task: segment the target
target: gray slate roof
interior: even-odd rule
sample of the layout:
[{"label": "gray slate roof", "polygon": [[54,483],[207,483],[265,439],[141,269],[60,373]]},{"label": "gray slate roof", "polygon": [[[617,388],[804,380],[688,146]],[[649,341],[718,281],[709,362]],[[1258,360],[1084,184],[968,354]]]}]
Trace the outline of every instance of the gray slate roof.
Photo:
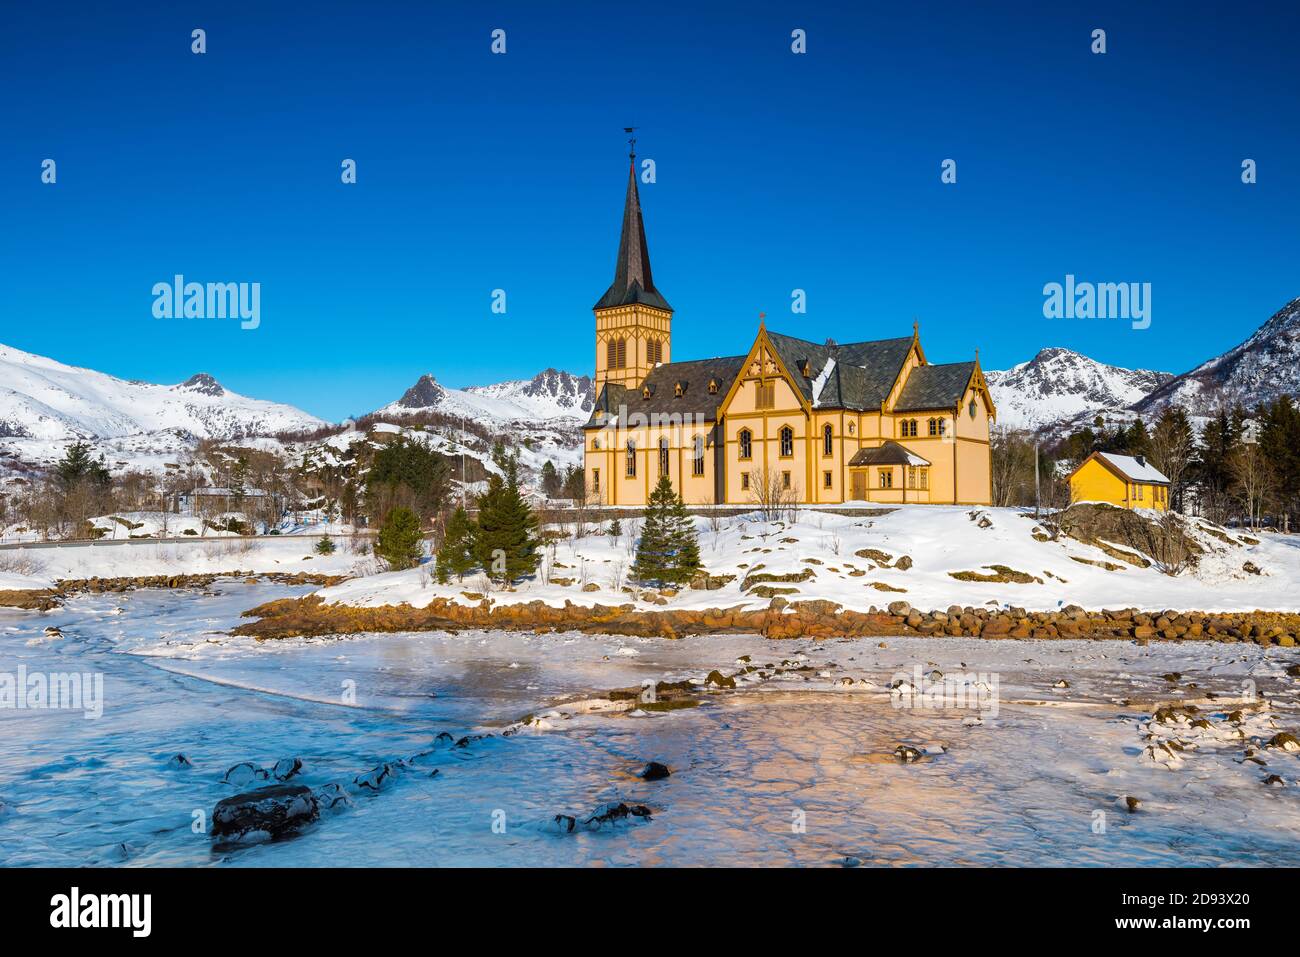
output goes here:
[{"label": "gray slate roof", "polygon": [[639,200],[634,159],[629,169],[629,175],[615,277],[613,283],[593,308],[602,308],[639,303],[669,311],[673,309],[655,287],[652,276],[642,213]]},{"label": "gray slate roof", "polygon": [[[822,389],[816,405],[821,408],[843,408],[865,411],[878,409],[896,380],[913,341],[912,337],[860,342],[828,346],[768,331],[768,337],[783,362],[790,371],[805,398],[811,403],[813,399],[813,384],[829,361],[835,358],[835,365]],[[802,360],[809,362],[809,377],[802,376],[799,371]]]},{"label": "gray slate roof", "polygon": [[849,466],[887,465],[930,464],[928,460],[909,451],[900,444],[892,440],[886,440],[881,446],[873,448],[862,448],[849,461]]},{"label": "gray slate roof", "polygon": [[971,361],[949,364],[920,366],[910,373],[895,408],[899,412],[947,409],[953,409],[960,400],[975,368],[975,363]]},{"label": "gray slate roof", "polygon": [[[618,384],[606,383],[597,396],[592,415],[585,428],[601,427],[609,424],[609,417],[619,414],[621,406],[625,405],[629,414],[658,415],[668,414],[702,416],[705,421],[716,421],[718,408],[744,364],[746,356],[732,356],[661,364],[650,372],[643,384],[651,390],[651,398],[645,399],[640,388],[630,389]],[[708,387],[711,378],[718,381],[717,393],[710,393]],[[676,396],[676,384],[683,384],[683,395]],[[606,413],[606,418],[599,420],[595,417],[598,410]]]}]

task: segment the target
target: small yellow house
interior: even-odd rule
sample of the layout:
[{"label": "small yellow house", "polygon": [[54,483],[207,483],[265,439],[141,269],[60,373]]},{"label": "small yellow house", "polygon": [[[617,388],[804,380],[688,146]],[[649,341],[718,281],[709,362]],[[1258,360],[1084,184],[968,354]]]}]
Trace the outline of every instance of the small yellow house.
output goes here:
[{"label": "small yellow house", "polygon": [[1085,459],[1070,477],[1071,502],[1089,501],[1104,502],[1126,508],[1145,508],[1164,510],[1168,508],[1169,479],[1142,456],[1132,457],[1103,452],[1094,452]]},{"label": "small yellow house", "polygon": [[673,310],[655,284],[651,271],[634,161],[630,164],[621,236],[614,281],[593,308],[596,322],[596,399],[583,433],[588,500],[611,506],[643,506],[664,475],[689,505],[744,504],[771,497],[806,504],[849,502],[983,504],[991,502],[990,423],[997,414],[978,360],[939,364],[928,362],[915,322],[910,336],[839,344],[780,334],[762,322],[744,354],[680,362],[671,355]]}]

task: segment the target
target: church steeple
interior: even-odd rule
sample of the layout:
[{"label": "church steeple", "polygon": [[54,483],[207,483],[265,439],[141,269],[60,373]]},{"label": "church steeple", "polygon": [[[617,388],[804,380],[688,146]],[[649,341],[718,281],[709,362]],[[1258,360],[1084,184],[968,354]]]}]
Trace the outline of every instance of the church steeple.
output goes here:
[{"label": "church steeple", "polygon": [[618,255],[613,282],[594,307],[596,323],[596,383],[598,388],[606,382],[636,389],[657,365],[670,361],[672,308],[655,287],[652,275],[637,181],[635,148],[629,154],[629,169]]},{"label": "church steeple", "polygon": [[613,283],[593,308],[599,309],[635,303],[641,303],[671,312],[671,307],[655,287],[653,281],[636,176],[635,154],[630,154],[629,173],[618,255]]}]

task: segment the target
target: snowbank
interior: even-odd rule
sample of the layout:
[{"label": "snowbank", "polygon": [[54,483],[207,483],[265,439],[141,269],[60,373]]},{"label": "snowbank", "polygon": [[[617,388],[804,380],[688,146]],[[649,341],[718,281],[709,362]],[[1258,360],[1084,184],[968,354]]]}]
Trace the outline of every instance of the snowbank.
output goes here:
[{"label": "snowbank", "polygon": [[481,574],[440,586],[427,567],[360,578],[318,591],[324,601],[370,607],[406,603],[421,609],[440,596],[475,605],[486,592],[498,606],[540,600],[552,606],[634,604],[640,608],[766,607],[775,594],[796,601],[825,598],[852,610],[868,610],[900,599],[921,610],[941,610],[953,605],[1050,611],[1072,604],[1091,609],[1128,607],[1214,611],[1300,611],[1300,538],[1265,534],[1248,538],[1221,532],[1194,535],[1206,552],[1196,570],[1173,577],[1116,557],[1117,552],[1064,537],[1053,540],[1028,512],[1012,509],[904,505],[885,515],[869,517],[802,511],[796,523],[764,522],[751,515],[720,520],[715,529],[707,519],[696,518],[702,559],[715,588],[684,589],[673,595],[626,592],[639,522],[624,520],[620,538],[600,534],[560,541],[547,549],[539,576],[509,591],[491,590]]}]

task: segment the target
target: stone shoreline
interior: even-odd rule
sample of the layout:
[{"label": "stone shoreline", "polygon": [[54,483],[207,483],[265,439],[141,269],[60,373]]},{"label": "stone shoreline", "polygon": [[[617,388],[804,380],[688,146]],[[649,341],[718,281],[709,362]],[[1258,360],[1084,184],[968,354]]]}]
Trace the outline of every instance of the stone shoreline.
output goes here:
[{"label": "stone shoreline", "polygon": [[42,589],[16,590],[0,590],[0,607],[45,611],[59,607],[67,596],[86,593],[110,593],[131,591],[140,588],[161,588],[170,589],[207,587],[219,580],[237,578],[250,583],[264,581],[290,585],[306,585],[329,586],[346,580],[346,576],[335,576],[316,573],[255,572],[235,570],[226,572],[211,573],[58,580],[53,587]]},{"label": "stone shoreline", "polygon": [[701,634],[740,633],[759,634],[769,638],[814,638],[911,636],[1037,639],[1076,638],[1108,640],[1192,640],[1251,641],[1262,645],[1295,646],[1300,635],[1300,613],[1259,611],[1232,613],[1119,610],[1087,611],[1074,605],[1053,612],[1029,612],[1016,608],[997,610],[953,606],[945,612],[921,612],[900,601],[885,610],[853,611],[826,600],[791,602],[777,596],[766,608],[731,608],[640,610],[634,606],[578,605],[551,606],[541,601],[496,606],[487,598],[475,605],[437,598],[420,610],[407,604],[367,607],[325,603],[318,595],[275,600],[243,613],[254,620],[236,628],[233,633],[262,639],[363,633],[438,630],[505,630],[539,632],[564,631],[669,638]]}]

